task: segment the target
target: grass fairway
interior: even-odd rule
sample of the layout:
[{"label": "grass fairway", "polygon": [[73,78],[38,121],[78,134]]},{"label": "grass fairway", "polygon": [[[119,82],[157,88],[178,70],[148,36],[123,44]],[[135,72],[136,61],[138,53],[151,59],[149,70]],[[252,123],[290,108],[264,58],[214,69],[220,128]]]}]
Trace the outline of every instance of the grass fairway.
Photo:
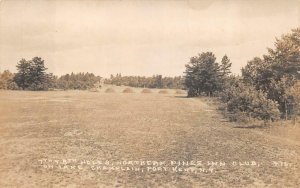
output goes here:
[{"label": "grass fairway", "polygon": [[[234,128],[234,124],[228,122],[219,115],[213,106],[207,104],[203,99],[185,98],[183,94],[176,94],[170,91],[163,95],[156,91],[146,94],[136,89],[134,93],[123,93],[116,89],[115,93],[76,91],[30,92],[24,91],[0,91],[0,187],[108,187],[117,186],[130,187],[134,186],[139,187],[252,187],[296,187],[300,185],[300,143],[298,139],[290,140],[288,136],[278,135],[270,131],[251,129]],[[115,166],[114,170],[109,171],[104,169],[100,161],[109,162],[106,166]],[[160,166],[153,165],[153,161],[166,162]],[[150,165],[144,165],[142,161],[149,161]],[[193,165],[191,161],[197,162],[203,165]],[[132,167],[139,167],[140,171],[132,170]],[[136,161],[133,166],[129,161]],[[300,131],[295,128],[294,132]]]}]

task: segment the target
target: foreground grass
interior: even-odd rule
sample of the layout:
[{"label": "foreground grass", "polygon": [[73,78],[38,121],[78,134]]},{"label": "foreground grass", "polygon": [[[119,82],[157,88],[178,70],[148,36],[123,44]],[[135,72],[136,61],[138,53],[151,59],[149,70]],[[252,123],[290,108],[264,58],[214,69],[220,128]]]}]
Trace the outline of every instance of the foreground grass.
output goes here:
[{"label": "foreground grass", "polygon": [[[274,131],[234,128],[238,126],[226,121],[214,108],[202,99],[186,98],[182,95],[171,92],[163,95],[156,92],[145,94],[139,92],[131,93],[115,93],[72,91],[34,92],[8,91],[0,91],[0,140],[1,144],[0,177],[0,187],[106,187],[119,186],[156,187],[160,186],[167,187],[297,187],[300,183],[300,144],[298,140],[290,140],[288,135],[276,135]],[[213,173],[205,172],[196,174],[183,172],[151,172],[143,173],[130,171],[126,172],[117,172],[95,171],[88,169],[77,170],[63,169],[43,169],[39,163],[39,159],[63,159],[124,161],[146,160],[155,161],[181,161],[226,162],[226,166],[215,166]],[[231,162],[240,162],[244,164],[248,161],[255,162],[261,166],[233,166]],[[283,162],[288,165],[274,166],[274,162]]]}]

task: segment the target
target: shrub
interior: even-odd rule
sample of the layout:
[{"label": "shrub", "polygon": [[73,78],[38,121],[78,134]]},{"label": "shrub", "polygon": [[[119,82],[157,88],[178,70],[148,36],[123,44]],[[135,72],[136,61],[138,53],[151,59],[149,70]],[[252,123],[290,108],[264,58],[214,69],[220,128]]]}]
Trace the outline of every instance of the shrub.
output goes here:
[{"label": "shrub", "polygon": [[19,89],[17,85],[13,80],[14,78],[14,74],[7,70],[6,70],[2,73],[0,73],[0,89],[16,90]]},{"label": "shrub", "polygon": [[271,120],[273,121],[279,119],[280,113],[278,107],[278,103],[267,98],[267,94],[260,90],[256,90],[254,87],[246,85],[242,83],[240,83],[225,89],[221,96],[221,100],[226,103],[228,112],[233,114],[233,119],[239,119],[236,117],[242,114],[248,117],[263,120]]}]

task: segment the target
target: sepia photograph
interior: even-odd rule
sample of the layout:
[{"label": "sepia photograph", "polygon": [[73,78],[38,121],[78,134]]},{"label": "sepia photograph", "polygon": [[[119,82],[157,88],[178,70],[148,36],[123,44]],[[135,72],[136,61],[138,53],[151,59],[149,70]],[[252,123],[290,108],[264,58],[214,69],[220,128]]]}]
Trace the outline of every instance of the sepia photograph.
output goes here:
[{"label": "sepia photograph", "polygon": [[108,188],[113,187],[138,188],[300,188],[300,0],[0,0],[0,188]]}]

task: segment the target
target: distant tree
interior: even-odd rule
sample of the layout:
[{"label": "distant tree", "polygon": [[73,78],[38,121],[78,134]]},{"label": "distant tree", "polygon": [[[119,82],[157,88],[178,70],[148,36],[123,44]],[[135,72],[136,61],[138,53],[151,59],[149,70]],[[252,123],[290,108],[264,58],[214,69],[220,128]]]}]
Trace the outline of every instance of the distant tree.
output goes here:
[{"label": "distant tree", "polygon": [[57,88],[67,90],[84,90],[94,88],[98,82],[99,83],[101,81],[101,77],[99,76],[95,76],[94,74],[90,73],[73,73],[73,72],[70,74],[62,75],[61,77],[57,78],[55,78],[56,86]]},{"label": "distant tree", "polygon": [[156,88],[163,88],[163,80],[162,75],[157,75],[153,78],[155,79],[154,86]]},{"label": "distant tree", "polygon": [[152,77],[136,76],[123,76],[120,74],[115,75],[117,76],[111,75],[109,79],[105,79],[105,83],[108,84],[118,85],[122,85],[134,87],[138,87],[157,88],[164,88],[177,89],[181,89],[183,86],[182,82],[182,78],[181,76],[169,77],[164,77],[161,75],[153,75]]}]

